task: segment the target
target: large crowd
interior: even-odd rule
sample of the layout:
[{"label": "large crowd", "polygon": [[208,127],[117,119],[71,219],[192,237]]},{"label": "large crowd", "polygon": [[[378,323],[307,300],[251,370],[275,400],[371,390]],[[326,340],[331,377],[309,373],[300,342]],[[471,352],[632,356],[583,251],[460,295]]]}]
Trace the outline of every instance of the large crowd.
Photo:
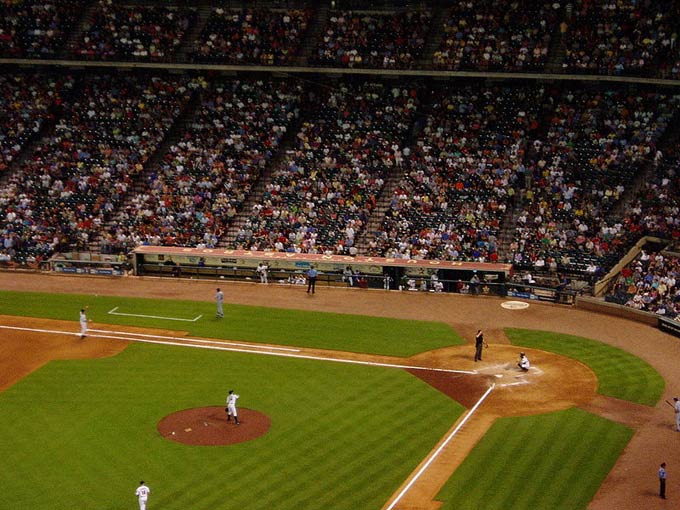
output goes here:
[{"label": "large crowd", "polygon": [[[149,2],[116,3],[112,0],[0,0],[0,56],[20,58],[53,58],[67,55],[82,59],[197,62],[223,64],[289,65],[295,63],[323,66],[387,69],[422,69],[522,72],[542,72],[550,61],[570,73],[641,76],[680,79],[680,50],[675,20],[680,16],[680,4],[671,0],[454,0],[433,18],[433,6],[425,4],[376,9],[358,2],[344,3],[327,11],[310,1],[273,2],[267,7],[250,8],[246,2],[213,5],[206,19],[201,19],[198,8]],[[304,40],[312,32],[314,40]],[[329,16],[316,17],[319,11]],[[186,44],[187,51],[178,51]]]},{"label": "large crowd", "polygon": [[[5,172],[29,141],[38,135],[44,123],[53,113],[53,109],[61,104],[61,92],[65,85],[63,81],[57,78],[51,78],[44,75],[30,74],[26,75],[18,74],[0,75],[0,176]],[[66,87],[71,85],[67,78]]]},{"label": "large crowd", "polygon": [[13,239],[16,258],[20,260],[30,254],[49,254],[56,250],[90,250],[90,243],[96,241],[126,194],[134,178],[143,171],[144,165],[157,148],[190,96],[186,78],[166,79],[157,77],[115,76],[103,74],[70,84],[73,89],[61,106],[61,113],[52,132],[41,140],[34,152],[16,168],[0,191],[0,206],[5,213],[5,235]]},{"label": "large crowd", "polygon": [[538,126],[536,112],[542,90],[532,87],[468,87],[452,91],[447,87],[442,87],[432,95],[431,108],[402,178],[394,193],[382,225],[369,246],[369,254],[398,258],[459,260],[494,262],[498,260],[498,245],[501,223],[517,186],[526,138],[534,133]]},{"label": "large crowd", "polygon": [[173,7],[118,5],[111,0],[99,0],[94,22],[76,43],[72,50],[75,55],[86,58],[109,60],[168,60],[179,48],[188,29],[196,17],[196,9]]},{"label": "large crowd", "polygon": [[596,276],[613,263],[629,243],[630,235],[620,218],[612,217],[611,212],[633,180],[653,162],[658,150],[657,144],[677,108],[680,97],[654,92],[642,93],[608,90],[575,90],[551,91],[545,103],[550,106],[549,126],[545,137],[534,140],[528,148],[526,161],[527,191],[517,217],[516,234],[511,247],[513,264],[523,268],[542,269],[552,267],[561,270],[580,271]]},{"label": "large crowd", "polygon": [[307,30],[310,18],[310,11],[306,9],[272,10],[233,10],[217,7],[212,10],[209,18],[199,38],[193,58],[201,62],[231,64],[286,65],[299,53],[301,41]]},{"label": "large crowd", "polygon": [[161,163],[145,176],[141,190],[133,195],[114,219],[113,227],[106,237],[107,249],[111,251],[125,250],[140,244],[180,245],[213,248],[218,244],[256,182],[277,151],[279,142],[296,116],[301,88],[294,83],[261,81],[218,81],[209,83],[200,81],[200,104],[179,141],[173,144],[162,159]]},{"label": "large crowd", "polygon": [[621,304],[634,309],[648,312],[673,319],[677,319],[680,315],[680,259],[677,254],[657,252],[648,252],[643,250],[631,263],[624,267],[614,283],[612,292],[607,296],[607,300]]},{"label": "large crowd", "polygon": [[[215,247],[238,229],[234,246],[255,250],[357,254],[359,239],[369,255],[496,262],[509,234],[505,257],[520,270],[601,274],[643,233],[679,238],[677,179],[680,157],[663,138],[680,105],[680,96],[660,89],[555,84],[475,85],[336,80],[323,85],[311,81],[231,80],[196,75],[172,79],[129,74],[116,77],[105,72],[88,78],[17,73],[0,76],[0,175],[7,173],[0,203],[7,215],[2,234],[15,251],[99,247],[104,251],[121,251],[141,243]],[[442,42],[434,56],[441,69],[531,70],[543,67],[558,26],[566,49],[565,69],[611,74],[659,72],[669,77],[680,58],[672,25],[677,8],[673,2],[576,1],[571,2],[457,1],[445,12]],[[391,13],[331,10],[318,45],[312,41],[310,60],[317,64],[350,67],[413,68],[424,59],[432,22],[431,13],[421,9]],[[93,21],[72,44],[77,54],[98,59],[168,60],[174,57],[199,14],[185,7],[118,5],[108,0],[77,5],[94,13]],[[213,7],[192,58],[207,62],[282,65],[298,57],[313,14],[306,8],[256,10]],[[0,51],[9,56],[56,55],[79,14],[71,2],[0,1]],[[174,126],[176,139],[152,168],[145,163]],[[199,99],[186,126],[174,124],[191,94]],[[381,197],[387,210],[373,232],[365,231]],[[631,184],[646,174],[639,193],[631,195]],[[41,136],[45,136],[27,155],[24,148]],[[390,197],[381,196],[389,181]]]},{"label": "large crowd", "polygon": [[565,22],[568,27],[565,34],[566,57],[562,67],[572,72],[615,75],[646,75],[678,78],[679,70],[677,66],[680,59],[676,21],[680,13],[680,5],[672,0],[644,0],[640,1],[614,0],[593,1],[589,0],[575,0],[573,7],[573,15]]},{"label": "large crowd", "polygon": [[262,199],[253,206],[251,216],[242,227],[236,239],[236,245],[250,249],[313,253],[357,253],[355,241],[368,219],[391,169],[402,164],[405,141],[419,106],[416,90],[408,87],[367,82],[362,84],[340,83],[332,88],[320,88],[311,99],[305,121],[295,135],[295,145],[288,150],[273,170],[271,181],[267,183]]},{"label": "large crowd", "polygon": [[329,65],[339,67],[364,67],[394,69],[411,69],[423,53],[426,38],[431,22],[431,15],[429,11],[407,11],[390,14],[378,14],[374,12],[353,12],[348,11],[332,13],[323,32],[315,53],[310,59],[310,63],[318,65]]},{"label": "large crowd", "polygon": [[433,54],[433,62],[437,68],[449,70],[481,70],[532,71],[539,70],[546,64],[552,35],[558,24],[562,6],[559,1],[533,1],[520,3],[514,0],[456,0],[444,25],[444,33],[439,49]]},{"label": "large crowd", "polygon": [[6,57],[18,57],[41,58],[55,57],[62,48],[67,38],[79,19],[85,2],[77,0],[1,0],[0,5],[0,55]]}]

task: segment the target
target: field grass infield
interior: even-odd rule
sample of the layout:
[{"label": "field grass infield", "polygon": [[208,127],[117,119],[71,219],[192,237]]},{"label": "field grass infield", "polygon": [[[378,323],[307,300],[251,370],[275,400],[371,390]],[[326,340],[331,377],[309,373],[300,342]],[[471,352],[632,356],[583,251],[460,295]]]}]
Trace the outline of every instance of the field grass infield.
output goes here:
[{"label": "field grass infield", "polygon": [[[304,360],[276,358],[134,343],[116,357],[97,360],[54,361],[0,394],[0,456],[5,467],[0,473],[3,508],[22,510],[117,510],[137,507],[134,491],[139,480],[144,479],[152,489],[149,507],[167,510],[258,509],[266,510],[379,509],[463,411],[462,407],[414,376],[400,370]],[[241,394],[239,405],[266,413],[273,420],[269,433],[254,441],[223,447],[194,447],[167,441],[156,432],[156,423],[164,416],[180,409],[223,404],[228,389],[233,387]]]},{"label": "field grass infield", "polygon": [[[153,489],[148,508],[168,510],[379,510],[462,413],[463,407],[403,370],[145,344],[131,344],[123,353],[107,359],[53,361],[0,394],[0,454],[7,469],[0,470],[3,507],[19,510],[117,510],[137,507],[133,491],[141,478]],[[545,509],[584,510],[632,434],[628,428],[574,409],[542,416],[499,419],[441,491],[444,509],[525,510]],[[0,292],[2,314],[73,320],[75,333],[79,309],[88,303],[94,322],[188,331],[190,335],[404,356],[462,342],[459,336],[446,324],[231,305],[225,305],[225,320],[214,319],[214,303],[31,293]],[[591,340],[512,328],[507,334],[516,344],[552,351],[578,359],[596,370],[602,393],[651,404],[663,388],[663,380],[647,364],[622,351]],[[160,418],[185,408],[221,405],[231,387],[241,395],[240,406],[267,414],[273,422],[269,433],[253,441],[224,447],[193,447],[164,440],[155,429]],[[203,316],[194,322],[114,315],[107,313],[116,306],[120,312],[190,319]],[[611,385],[618,362],[630,370],[628,379],[619,367],[616,376],[619,392]]]}]

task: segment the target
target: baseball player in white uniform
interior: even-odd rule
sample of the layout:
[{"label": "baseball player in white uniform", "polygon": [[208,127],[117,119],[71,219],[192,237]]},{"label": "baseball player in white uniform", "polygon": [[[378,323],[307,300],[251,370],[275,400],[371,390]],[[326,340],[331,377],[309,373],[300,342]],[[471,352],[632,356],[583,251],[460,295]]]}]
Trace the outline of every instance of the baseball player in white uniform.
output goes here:
[{"label": "baseball player in white uniform", "polygon": [[680,432],[680,398],[678,397],[674,397],[674,407],[676,422],[676,431]]},{"label": "baseball player in white uniform", "polygon": [[234,393],[234,390],[230,390],[227,398],[226,403],[227,421],[230,421],[231,417],[233,416],[236,425],[240,424],[239,420],[236,406],[236,402],[240,395]]},{"label": "baseball player in white uniform", "polygon": [[529,370],[530,366],[530,362],[525,353],[521,351],[519,361],[517,364],[521,370],[525,371],[525,372]]},{"label": "baseball player in white uniform", "polygon": [[144,481],[140,481],[140,486],[136,490],[135,494],[138,498],[139,506],[140,510],[146,510],[146,505],[148,497],[150,491],[149,487],[146,486]]},{"label": "baseball player in white uniform", "polygon": [[80,322],[81,333],[80,331],[80,336],[81,338],[85,338],[87,331],[87,325],[88,321],[86,313],[86,311],[88,308],[87,306],[80,310],[79,320]]},{"label": "baseball player in white uniform", "polygon": [[217,318],[223,318],[223,309],[224,295],[220,288],[217,288],[215,299],[217,307],[217,315],[216,313]]},{"label": "baseball player in white uniform", "polygon": [[269,268],[266,263],[260,263],[257,268],[256,270],[259,275],[261,283],[266,284],[268,283],[268,272]]}]

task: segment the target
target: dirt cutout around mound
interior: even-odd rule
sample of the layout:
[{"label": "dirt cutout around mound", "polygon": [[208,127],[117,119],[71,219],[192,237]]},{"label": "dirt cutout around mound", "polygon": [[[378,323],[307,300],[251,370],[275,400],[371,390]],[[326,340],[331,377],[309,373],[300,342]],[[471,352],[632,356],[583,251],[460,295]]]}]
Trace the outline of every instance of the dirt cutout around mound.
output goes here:
[{"label": "dirt cutout around mound", "polygon": [[269,431],[271,424],[270,418],[266,415],[257,411],[245,408],[238,408],[240,425],[236,425],[234,420],[228,421],[224,407],[212,406],[182,410],[171,414],[163,418],[157,425],[157,430],[164,438],[183,444],[198,446],[221,446],[245,442],[261,437]]}]

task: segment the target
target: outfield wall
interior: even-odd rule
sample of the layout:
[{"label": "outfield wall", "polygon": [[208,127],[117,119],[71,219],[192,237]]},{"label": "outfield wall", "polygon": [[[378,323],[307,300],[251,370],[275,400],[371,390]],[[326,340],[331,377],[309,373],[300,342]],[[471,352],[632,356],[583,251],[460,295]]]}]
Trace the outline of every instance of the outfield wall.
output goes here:
[{"label": "outfield wall", "polygon": [[649,312],[639,310],[613,303],[605,302],[603,299],[581,296],[576,299],[576,307],[582,309],[625,318],[639,322],[645,323],[657,327],[659,320],[659,316]]}]

